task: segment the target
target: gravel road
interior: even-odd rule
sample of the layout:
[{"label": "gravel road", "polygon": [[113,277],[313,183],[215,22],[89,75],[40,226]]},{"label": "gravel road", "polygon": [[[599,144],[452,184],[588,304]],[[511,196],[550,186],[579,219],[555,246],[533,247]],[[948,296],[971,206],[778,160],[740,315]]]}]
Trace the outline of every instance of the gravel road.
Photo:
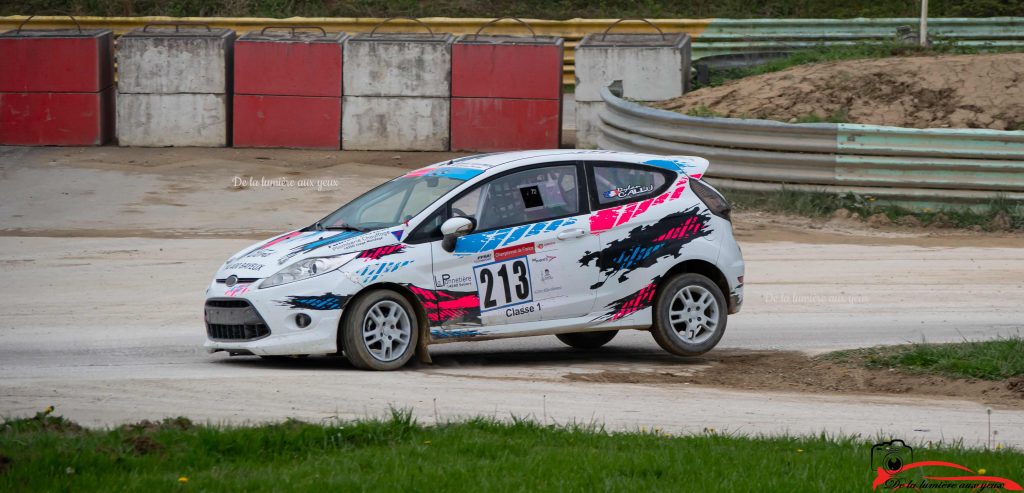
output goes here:
[{"label": "gravel road", "polygon": [[[568,380],[565,375],[609,370],[701,372],[707,364],[667,357],[646,332],[623,333],[604,350],[576,353],[550,337],[433,346],[434,363],[391,373],[358,372],[338,357],[278,362],[206,354],[201,348],[203,288],[221,261],[254,239],[307,223],[382,180],[449,155],[173,149],[0,149],[0,335],[0,416],[21,416],[53,404],[63,416],[94,426],[181,415],[214,422],[263,422],[292,417],[315,420],[381,415],[391,406],[412,408],[419,419],[429,422],[473,415],[530,416],[551,422],[600,422],[615,430],[654,426],[673,433],[701,432],[704,428],[745,433],[854,433],[981,444],[987,440],[987,406],[973,401],[892,394],[867,396],[745,391],[676,384],[594,383]],[[871,230],[858,226],[740,213],[736,227],[747,261],[747,298],[743,311],[732,319],[718,351],[781,349],[813,352],[881,344],[987,338],[1019,333],[1024,323],[1024,238],[1019,235],[967,234],[917,230]],[[998,442],[1024,448],[1024,403],[992,410]],[[233,180],[277,176],[338,181],[336,186],[234,187]]]}]

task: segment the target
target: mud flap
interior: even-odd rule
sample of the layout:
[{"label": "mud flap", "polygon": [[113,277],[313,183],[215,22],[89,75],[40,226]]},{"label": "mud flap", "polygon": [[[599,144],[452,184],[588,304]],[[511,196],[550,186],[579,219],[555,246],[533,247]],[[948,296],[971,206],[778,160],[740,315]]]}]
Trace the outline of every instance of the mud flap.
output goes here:
[{"label": "mud flap", "polygon": [[420,323],[420,333],[417,344],[415,356],[420,363],[428,364],[432,364],[432,360],[429,351],[430,331],[428,323]]}]

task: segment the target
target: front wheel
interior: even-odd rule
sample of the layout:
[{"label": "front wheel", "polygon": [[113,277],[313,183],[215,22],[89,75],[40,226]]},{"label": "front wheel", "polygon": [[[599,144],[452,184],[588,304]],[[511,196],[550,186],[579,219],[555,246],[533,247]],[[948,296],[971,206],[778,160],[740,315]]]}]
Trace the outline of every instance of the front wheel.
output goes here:
[{"label": "front wheel", "polygon": [[596,349],[610,342],[617,334],[618,330],[611,330],[609,331],[573,333],[556,334],[556,337],[562,342],[569,346],[579,349]]},{"label": "front wheel", "polygon": [[727,304],[721,289],[712,281],[703,275],[690,273],[678,275],[669,279],[658,292],[654,316],[652,334],[659,345],[668,352],[681,356],[696,356],[707,352],[716,346],[724,334],[727,322]]},{"label": "front wheel", "polygon": [[366,370],[395,370],[406,364],[414,354],[418,338],[418,322],[415,311],[409,301],[399,294],[388,290],[373,291],[360,297],[348,306],[342,323],[341,332],[342,346],[349,361],[358,368]]}]

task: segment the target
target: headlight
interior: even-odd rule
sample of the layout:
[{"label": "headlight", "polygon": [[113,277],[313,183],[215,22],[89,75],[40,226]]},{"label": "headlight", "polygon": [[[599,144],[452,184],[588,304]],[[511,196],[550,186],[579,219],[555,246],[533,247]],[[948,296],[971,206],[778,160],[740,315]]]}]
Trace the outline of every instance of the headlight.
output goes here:
[{"label": "headlight", "polygon": [[298,281],[324,274],[336,270],[356,257],[359,253],[353,253],[338,256],[310,258],[298,261],[288,266],[261,282],[259,286],[260,289],[267,288]]}]

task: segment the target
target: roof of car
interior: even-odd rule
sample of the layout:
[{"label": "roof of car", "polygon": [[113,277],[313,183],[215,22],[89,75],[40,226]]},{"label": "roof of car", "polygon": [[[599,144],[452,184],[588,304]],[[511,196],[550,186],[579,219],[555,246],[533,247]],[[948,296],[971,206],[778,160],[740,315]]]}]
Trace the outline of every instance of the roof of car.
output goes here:
[{"label": "roof of car", "polygon": [[540,158],[585,159],[592,159],[597,155],[609,155],[624,161],[632,161],[643,158],[658,157],[653,155],[616,151],[596,150],[560,149],[548,149],[544,150],[536,150],[504,152],[474,155],[456,159],[452,164],[473,164],[488,167],[492,167]]},{"label": "roof of car", "polygon": [[710,163],[704,158],[692,156],[667,156],[619,151],[595,150],[549,149],[481,154],[466,156],[439,163],[413,171],[404,176],[442,175],[461,180],[467,180],[483,175],[491,175],[508,169],[526,165],[575,160],[608,161],[646,165],[686,174],[693,178],[701,178]]}]

